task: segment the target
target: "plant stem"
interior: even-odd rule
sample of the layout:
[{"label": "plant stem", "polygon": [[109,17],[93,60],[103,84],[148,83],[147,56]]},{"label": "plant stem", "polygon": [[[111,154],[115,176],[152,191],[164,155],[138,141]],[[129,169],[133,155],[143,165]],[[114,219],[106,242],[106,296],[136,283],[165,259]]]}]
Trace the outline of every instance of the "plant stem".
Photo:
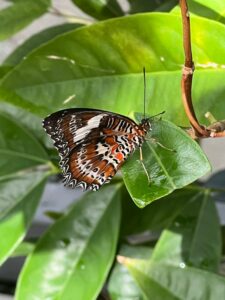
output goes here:
[{"label": "plant stem", "polygon": [[183,30],[183,43],[185,58],[185,62],[182,74],[181,86],[182,92],[182,96],[184,108],[190,122],[194,130],[196,135],[201,137],[202,136],[209,135],[207,130],[202,126],[200,125],[196,116],[192,102],[192,80],[194,72],[194,63],[192,58],[191,39],[190,22],[190,18],[187,4],[186,0],[180,0],[180,5],[182,18]]},{"label": "plant stem", "polygon": [[183,29],[183,43],[185,58],[185,62],[182,74],[181,86],[182,96],[183,103],[186,114],[190,122],[192,128],[187,131],[192,138],[196,138],[221,137],[225,137],[225,122],[224,120],[216,122],[207,127],[201,125],[198,120],[195,113],[192,100],[192,82],[194,71],[194,63],[192,57],[191,41],[190,18],[187,4],[187,0],[179,0],[181,10]]}]

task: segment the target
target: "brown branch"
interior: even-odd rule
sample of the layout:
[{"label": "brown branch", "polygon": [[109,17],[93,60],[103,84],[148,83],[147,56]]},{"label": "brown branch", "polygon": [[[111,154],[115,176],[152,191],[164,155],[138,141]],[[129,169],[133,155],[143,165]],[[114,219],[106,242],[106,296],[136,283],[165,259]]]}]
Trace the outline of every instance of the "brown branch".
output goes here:
[{"label": "brown branch", "polygon": [[198,137],[209,136],[208,130],[204,127],[200,125],[196,116],[192,102],[192,81],[194,70],[194,63],[192,58],[191,39],[190,24],[190,20],[188,8],[186,0],[180,0],[180,5],[182,18],[183,30],[183,43],[185,58],[185,63],[182,74],[181,86],[183,103],[186,114],[191,124],[194,131],[194,135]]},{"label": "brown branch", "polygon": [[190,18],[187,4],[187,0],[179,0],[181,10],[183,29],[183,43],[185,58],[185,62],[182,73],[181,87],[183,104],[187,116],[192,127],[193,128],[186,130],[192,138],[197,138],[220,137],[225,137],[225,120],[219,121],[214,121],[210,126],[206,127],[200,124],[196,116],[193,105],[192,100],[192,82],[194,71],[194,63],[192,58],[191,39],[190,22]]}]

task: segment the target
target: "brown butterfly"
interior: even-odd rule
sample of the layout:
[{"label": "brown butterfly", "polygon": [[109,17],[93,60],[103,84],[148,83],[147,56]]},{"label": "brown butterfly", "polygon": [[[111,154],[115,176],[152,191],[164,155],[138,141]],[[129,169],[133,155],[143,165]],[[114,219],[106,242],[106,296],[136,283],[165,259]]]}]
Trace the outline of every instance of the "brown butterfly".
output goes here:
[{"label": "brown butterfly", "polygon": [[67,109],[56,112],[45,118],[43,122],[43,126],[54,142],[54,145],[57,149],[60,156],[60,165],[64,178],[65,184],[74,187],[81,186],[83,190],[90,189],[96,191],[104,184],[109,182],[128,157],[135,149],[140,148],[145,140],[146,133],[151,130],[150,118],[144,118],[139,125],[128,117],[110,112],[101,110],[82,108],[75,108],[73,109]]}]

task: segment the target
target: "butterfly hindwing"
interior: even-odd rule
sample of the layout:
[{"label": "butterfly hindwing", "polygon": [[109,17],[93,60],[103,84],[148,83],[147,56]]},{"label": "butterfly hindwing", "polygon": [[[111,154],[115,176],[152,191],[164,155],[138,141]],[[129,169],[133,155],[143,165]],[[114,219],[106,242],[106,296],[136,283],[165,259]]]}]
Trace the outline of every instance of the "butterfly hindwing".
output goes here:
[{"label": "butterfly hindwing", "polygon": [[79,145],[73,149],[68,159],[65,164],[64,175],[66,179],[66,183],[73,186],[77,184],[81,186],[85,189],[89,188],[93,190],[97,190],[102,185],[109,182],[113,177],[116,173],[119,168],[133,151],[135,149],[132,146],[128,147],[123,143],[118,142],[121,136],[104,136],[94,139],[93,141],[86,144]]},{"label": "butterfly hindwing", "polygon": [[47,132],[52,138],[61,158],[60,163],[63,173],[65,184],[73,187],[80,186],[84,189],[98,190],[101,185],[110,181],[117,171],[134,149],[142,144],[143,138],[137,134],[138,126],[135,122],[128,118],[123,116],[100,110],[78,109],[69,109],[54,113],[44,120],[43,125]]}]

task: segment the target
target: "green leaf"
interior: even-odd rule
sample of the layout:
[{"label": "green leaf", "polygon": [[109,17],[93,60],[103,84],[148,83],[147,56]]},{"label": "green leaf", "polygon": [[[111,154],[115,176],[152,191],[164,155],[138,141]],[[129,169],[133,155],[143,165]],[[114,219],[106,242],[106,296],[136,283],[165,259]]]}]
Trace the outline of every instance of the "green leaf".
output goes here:
[{"label": "green leaf", "polygon": [[44,149],[34,137],[16,121],[11,119],[7,115],[0,113],[0,129],[1,127],[0,136],[0,180],[10,176],[10,175],[14,176],[15,172],[17,172],[28,168],[32,168],[41,165],[46,165],[49,160],[47,155]]},{"label": "green leaf", "polygon": [[[35,138],[17,122],[13,121],[10,117],[1,113],[0,116],[0,166],[0,236],[5,237],[2,240],[0,250],[0,262],[2,263],[12,252],[22,240],[31,222],[39,202],[48,173],[45,173],[50,166],[47,166],[49,160],[45,151]],[[38,171],[41,167],[44,169]]]},{"label": "green leaf", "polygon": [[[0,109],[1,113],[9,116],[16,121],[19,121],[23,127],[27,130],[36,138],[48,147],[52,147],[52,143],[49,139],[42,127],[42,118],[38,116],[43,113],[43,107],[39,106],[36,104],[30,104],[14,92],[0,88]],[[10,99],[10,103],[6,102]],[[36,115],[33,114],[36,113]]]},{"label": "green leaf", "polygon": [[175,0],[151,0],[153,1],[145,0],[129,0],[130,4],[129,14],[130,13],[144,12],[155,11],[170,11],[177,3],[177,1]]},{"label": "green leaf", "polygon": [[168,227],[177,216],[184,207],[186,205],[192,200],[193,191],[188,189],[188,186],[187,189],[177,190],[171,194],[157,201],[155,201],[150,205],[141,210],[131,201],[130,197],[124,195],[122,205],[122,217],[121,232],[121,236],[125,236],[142,233],[150,230],[154,230],[154,231],[163,229],[166,227]]},{"label": "green leaf", "polygon": [[[142,295],[140,290],[131,276],[128,271],[127,268],[117,262],[113,269],[109,279],[108,286],[109,293],[110,295],[110,299],[115,300],[128,300],[135,299],[142,300],[147,299]],[[127,256],[134,258],[140,258],[147,259],[151,257],[152,249],[148,247],[122,245],[120,252],[119,250],[120,255]]]},{"label": "green leaf", "polygon": [[12,70],[12,67],[8,66],[0,66],[0,79],[2,79],[8,72]]},{"label": "green leaf", "polygon": [[73,299],[75,294],[77,299],[95,299],[103,286],[105,280],[114,258],[117,244],[120,220],[120,198],[119,185],[111,185],[108,187],[103,187],[100,192],[92,193],[87,193],[80,202],[75,203],[65,215],[57,221],[53,225],[39,241],[34,251],[27,260],[21,274],[17,288],[16,297],[17,300],[22,299],[24,300],[33,298],[44,299],[61,299],[65,300]]},{"label": "green leaf", "polygon": [[26,256],[32,252],[34,250],[35,244],[30,242],[25,241],[23,242],[19,245],[18,246],[14,251],[11,256],[11,257]]},{"label": "green leaf", "polygon": [[20,30],[29,24],[35,19],[46,13],[48,8],[50,4],[50,0],[41,0],[35,1],[25,0],[23,1],[15,2],[14,4],[0,11],[0,40],[6,39]]},{"label": "green leaf", "polygon": [[62,34],[72,30],[80,27],[82,25],[78,24],[71,24],[67,23],[69,24],[63,24],[56,26],[48,28],[34,35],[27,40],[21,45],[18,47],[4,60],[3,65],[9,66],[13,66],[17,64],[23,59],[32,51],[37,48],[49,41]]},{"label": "green leaf", "polygon": [[216,208],[214,202],[210,196],[209,192],[207,190],[204,192],[193,191],[192,196],[188,204],[184,207],[173,221],[171,225],[168,229],[164,230],[153,252],[152,259],[156,262],[166,262],[178,266],[187,265],[205,269],[211,271],[218,271],[218,267],[221,259],[221,249],[222,247],[220,225]]},{"label": "green leaf", "polygon": [[[187,185],[204,175],[210,171],[210,166],[208,161],[198,144],[189,137],[185,132],[168,121],[159,120],[153,122],[152,129],[151,138],[155,138],[156,142],[145,142],[142,147],[143,151],[144,164],[150,177],[151,181],[149,184],[146,173],[141,163],[139,149],[127,161],[122,168],[122,171],[125,184],[132,198],[136,205],[142,208],[153,201]],[[162,148],[162,145],[167,148],[167,149]],[[157,144],[158,141],[161,145],[161,146]],[[177,151],[175,152],[168,149],[170,149]]]},{"label": "green leaf", "polygon": [[208,180],[204,182],[204,186],[207,187],[213,191],[213,194],[212,194],[214,201],[216,201],[218,205],[218,212],[221,213],[221,219],[223,215],[222,208],[220,212],[220,205],[224,206],[223,205],[225,198],[225,170],[220,170],[212,175]]},{"label": "green leaf", "polygon": [[201,299],[208,300],[223,299],[225,292],[225,279],[222,277],[206,271],[188,267],[182,268],[163,263],[157,263],[141,260],[125,258],[126,257],[120,257],[120,262],[124,264],[128,269],[140,288],[142,292],[147,298],[149,300],[188,300]]},{"label": "green leaf", "polygon": [[29,227],[41,197],[45,184],[47,173],[31,171],[21,175],[15,176],[13,178],[0,180],[0,234],[1,238],[0,247],[0,264],[2,264],[11,254],[18,245],[23,239]]},{"label": "green leaf", "polygon": [[[218,0],[217,1],[213,0],[189,0],[188,3],[188,7],[190,12],[196,15],[197,15],[214,20],[222,23],[225,24],[225,5],[224,1]],[[175,13],[180,14],[180,7],[178,6],[171,12]]]},{"label": "green leaf", "polygon": [[[182,106],[180,89],[181,69],[184,60],[183,55],[181,24],[180,17],[170,14],[152,13],[150,14],[142,14],[100,22],[92,26],[87,26],[65,34],[55,39],[33,52],[11,72],[4,79],[2,83],[3,87],[14,91],[29,103],[37,104],[45,108],[47,114],[60,109],[73,106],[102,108],[121,113],[126,115],[132,111],[143,112],[143,64],[147,69],[147,82],[150,87],[147,97],[147,112],[154,114],[166,109],[166,116],[175,123],[184,126],[189,125]],[[194,103],[198,116],[205,122],[204,114],[208,109],[219,119],[224,117],[222,113],[225,109],[224,94],[225,89],[224,85],[225,27],[219,23],[200,18],[192,18],[192,41],[194,58],[197,67],[194,78],[193,95]],[[42,130],[40,126],[37,130],[37,135]],[[148,33],[151,27],[151,34]],[[201,38],[198,37],[201,31]]]},{"label": "green leaf", "polygon": [[117,1],[115,0],[109,0],[105,1],[97,0],[72,0],[76,6],[77,6],[86,13],[95,18],[100,20],[110,18],[117,17],[123,15],[123,13]]}]

